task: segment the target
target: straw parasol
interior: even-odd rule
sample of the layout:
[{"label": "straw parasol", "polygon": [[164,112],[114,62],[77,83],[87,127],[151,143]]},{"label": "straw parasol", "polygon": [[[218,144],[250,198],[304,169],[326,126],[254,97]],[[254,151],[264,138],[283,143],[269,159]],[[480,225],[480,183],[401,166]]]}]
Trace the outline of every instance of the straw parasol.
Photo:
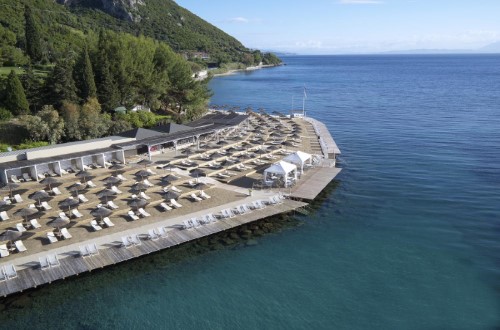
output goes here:
[{"label": "straw parasol", "polygon": [[68,208],[68,212],[70,211],[72,207],[77,205],[79,204],[79,200],[72,197],[68,197],[59,203],[59,207],[62,208]]},{"label": "straw parasol", "polygon": [[40,181],[40,184],[48,186],[49,190],[50,190],[52,185],[58,184],[59,182],[58,180],[52,177],[47,177]]},{"label": "straw parasol", "polygon": [[64,218],[58,217],[54,219],[47,223],[50,226],[58,229],[67,225],[70,223],[70,219],[68,218]]},{"label": "straw parasol", "polygon": [[89,171],[83,170],[78,172],[74,175],[79,178],[83,178],[84,181],[87,181],[87,178],[89,178],[93,177],[91,173]]},{"label": "straw parasol", "polygon": [[136,176],[140,176],[143,180],[145,178],[143,177],[148,177],[152,175],[152,173],[146,170],[141,170],[135,173]]},{"label": "straw parasol", "polygon": [[114,176],[110,176],[103,180],[106,184],[111,185],[115,185],[120,183],[123,181],[119,178]]},{"label": "straw parasol", "polygon": [[136,208],[135,209],[146,207],[145,206],[150,203],[145,199],[141,198],[136,198],[132,200],[127,204],[132,208]]},{"label": "straw parasol", "polygon": [[142,159],[138,162],[134,164],[139,165],[144,165],[146,167],[154,163],[151,160],[147,159]]},{"label": "straw parasol", "polygon": [[38,209],[34,208],[23,208],[14,213],[17,216],[23,217],[26,222],[28,218],[28,217],[35,214],[39,212]]},{"label": "straw parasol", "polygon": [[76,192],[76,195],[78,195],[79,191],[85,190],[86,188],[87,187],[79,182],[76,183],[68,187],[67,190],[71,192]]},{"label": "straw parasol", "polygon": [[192,176],[198,177],[201,176],[206,176],[206,172],[198,168],[195,169],[190,172],[191,177]]},{"label": "straw parasol", "polygon": [[164,194],[163,198],[167,200],[174,199],[178,199],[180,196],[180,194],[174,191],[168,191]]},{"label": "straw parasol", "polygon": [[108,197],[114,196],[118,193],[116,191],[109,189],[105,189],[101,191],[97,194],[98,199],[99,198],[101,198],[105,197],[107,203],[108,200]]},{"label": "straw parasol", "polygon": [[225,162],[224,160],[222,164],[224,166],[230,166],[236,164],[236,161],[233,160],[228,158],[227,160],[226,158]]},{"label": "straw parasol", "polygon": [[20,187],[20,185],[16,183],[12,182],[8,182],[7,184],[3,185],[0,189],[0,190],[5,191],[9,191],[9,194],[12,199],[12,192],[16,190],[16,189]]},{"label": "straw parasol", "polygon": [[147,190],[150,186],[143,182],[139,182],[135,184],[134,187],[135,190],[140,191]]},{"label": "straw parasol", "polygon": [[29,198],[34,200],[38,201],[38,204],[40,204],[42,199],[47,199],[51,197],[46,191],[42,190],[38,191],[37,191],[30,195],[29,194]]},{"label": "straw parasol", "polygon": [[8,241],[9,243],[19,238],[22,234],[21,232],[8,229],[9,230],[7,230],[1,234],[0,235],[0,241]]},{"label": "straw parasol", "polygon": [[103,219],[101,218],[107,217],[112,214],[112,210],[109,209],[105,207],[99,207],[94,210],[90,212],[92,216],[100,218],[101,221]]},{"label": "straw parasol", "polygon": [[174,175],[170,174],[169,175],[162,177],[161,180],[162,182],[169,183],[169,184],[179,179],[180,178]]},{"label": "straw parasol", "polygon": [[125,166],[124,164],[115,163],[109,167],[108,168],[108,169],[113,170],[115,174],[119,171],[120,171],[124,170]]}]

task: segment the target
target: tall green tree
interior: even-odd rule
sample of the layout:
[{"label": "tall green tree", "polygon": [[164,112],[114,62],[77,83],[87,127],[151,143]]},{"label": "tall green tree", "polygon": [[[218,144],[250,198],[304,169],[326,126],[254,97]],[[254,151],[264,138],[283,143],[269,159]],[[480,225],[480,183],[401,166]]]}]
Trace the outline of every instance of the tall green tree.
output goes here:
[{"label": "tall green tree", "polygon": [[63,58],[58,61],[51,72],[46,81],[45,88],[45,97],[46,103],[56,106],[59,109],[63,101],[66,101],[78,103],[79,101],[76,91],[77,90],[73,76],[73,66],[70,60],[66,58]]},{"label": "tall green tree", "polygon": [[15,72],[12,69],[7,79],[4,93],[5,97],[4,102],[5,107],[9,110],[15,115],[29,114],[29,104],[26,97],[24,89],[20,81]]},{"label": "tall green tree", "polygon": [[106,56],[99,56],[100,60],[97,71],[96,75],[97,97],[99,101],[102,105],[103,111],[110,111],[117,107],[120,103],[119,94],[116,84],[110,72],[110,68],[109,63]]},{"label": "tall green tree", "polygon": [[97,96],[96,83],[95,85],[94,74],[88,51],[86,46],[82,50],[74,71],[75,75],[75,82],[78,89],[80,98],[84,100]]},{"label": "tall green tree", "polygon": [[26,52],[33,62],[38,62],[42,61],[43,53],[41,41],[41,36],[37,25],[32,14],[31,9],[28,5],[26,5],[24,14],[25,20],[25,28],[26,48]]}]

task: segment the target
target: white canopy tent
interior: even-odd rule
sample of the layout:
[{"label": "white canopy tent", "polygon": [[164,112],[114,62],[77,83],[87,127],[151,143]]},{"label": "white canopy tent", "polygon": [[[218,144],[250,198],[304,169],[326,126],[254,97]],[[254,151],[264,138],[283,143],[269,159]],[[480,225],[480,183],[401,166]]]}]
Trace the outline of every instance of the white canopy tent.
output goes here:
[{"label": "white canopy tent", "polygon": [[277,178],[282,177],[283,181],[286,188],[293,180],[294,182],[297,178],[297,166],[282,160],[272,165],[264,171],[264,179],[265,183],[270,183],[274,182]]},{"label": "white canopy tent", "polygon": [[301,151],[297,151],[285,157],[283,160],[287,162],[295,164],[301,168],[301,173],[303,173],[304,166],[307,162],[312,163],[312,155]]}]

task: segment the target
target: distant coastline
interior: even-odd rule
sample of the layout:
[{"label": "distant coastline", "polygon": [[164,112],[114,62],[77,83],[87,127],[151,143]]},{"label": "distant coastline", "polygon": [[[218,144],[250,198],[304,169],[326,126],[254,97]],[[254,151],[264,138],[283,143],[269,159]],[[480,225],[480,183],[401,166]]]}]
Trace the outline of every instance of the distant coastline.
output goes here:
[{"label": "distant coastline", "polygon": [[237,72],[241,72],[252,71],[261,69],[266,68],[276,67],[278,66],[285,65],[282,63],[280,64],[273,64],[265,65],[253,66],[242,69],[232,69],[225,72],[213,74],[213,77],[226,76],[236,74]]}]

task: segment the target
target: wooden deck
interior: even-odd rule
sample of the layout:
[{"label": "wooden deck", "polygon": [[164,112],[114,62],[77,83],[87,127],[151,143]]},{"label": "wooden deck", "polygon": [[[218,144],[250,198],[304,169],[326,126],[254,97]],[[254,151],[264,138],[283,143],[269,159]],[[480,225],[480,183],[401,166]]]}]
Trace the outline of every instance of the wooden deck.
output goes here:
[{"label": "wooden deck", "polygon": [[290,196],[293,198],[296,198],[304,200],[311,200],[315,199],[318,194],[332,181],[341,170],[341,168],[329,167],[315,167],[307,171],[298,181],[296,186],[292,188]]},{"label": "wooden deck", "polygon": [[331,157],[341,154],[341,152],[325,124],[313,118],[308,117],[304,119],[311,123],[315,130],[317,135],[320,137],[323,144],[326,149],[326,153]]},{"label": "wooden deck", "polygon": [[82,257],[78,251],[70,251],[65,255],[59,255],[60,266],[41,269],[38,261],[33,261],[31,266],[17,271],[17,277],[0,282],[0,295],[5,296],[59,280],[96,269],[119,263],[124,261],[191,241],[268,217],[278,214],[289,212],[307,205],[306,203],[286,199],[283,203],[269,206],[260,210],[255,210],[247,214],[221,220],[216,222],[191,229],[178,229],[170,230],[167,237],[156,240],[147,239],[145,233],[139,236],[141,240],[141,245],[124,248],[119,241],[111,241],[106,244],[99,246],[99,254],[92,256]]}]

